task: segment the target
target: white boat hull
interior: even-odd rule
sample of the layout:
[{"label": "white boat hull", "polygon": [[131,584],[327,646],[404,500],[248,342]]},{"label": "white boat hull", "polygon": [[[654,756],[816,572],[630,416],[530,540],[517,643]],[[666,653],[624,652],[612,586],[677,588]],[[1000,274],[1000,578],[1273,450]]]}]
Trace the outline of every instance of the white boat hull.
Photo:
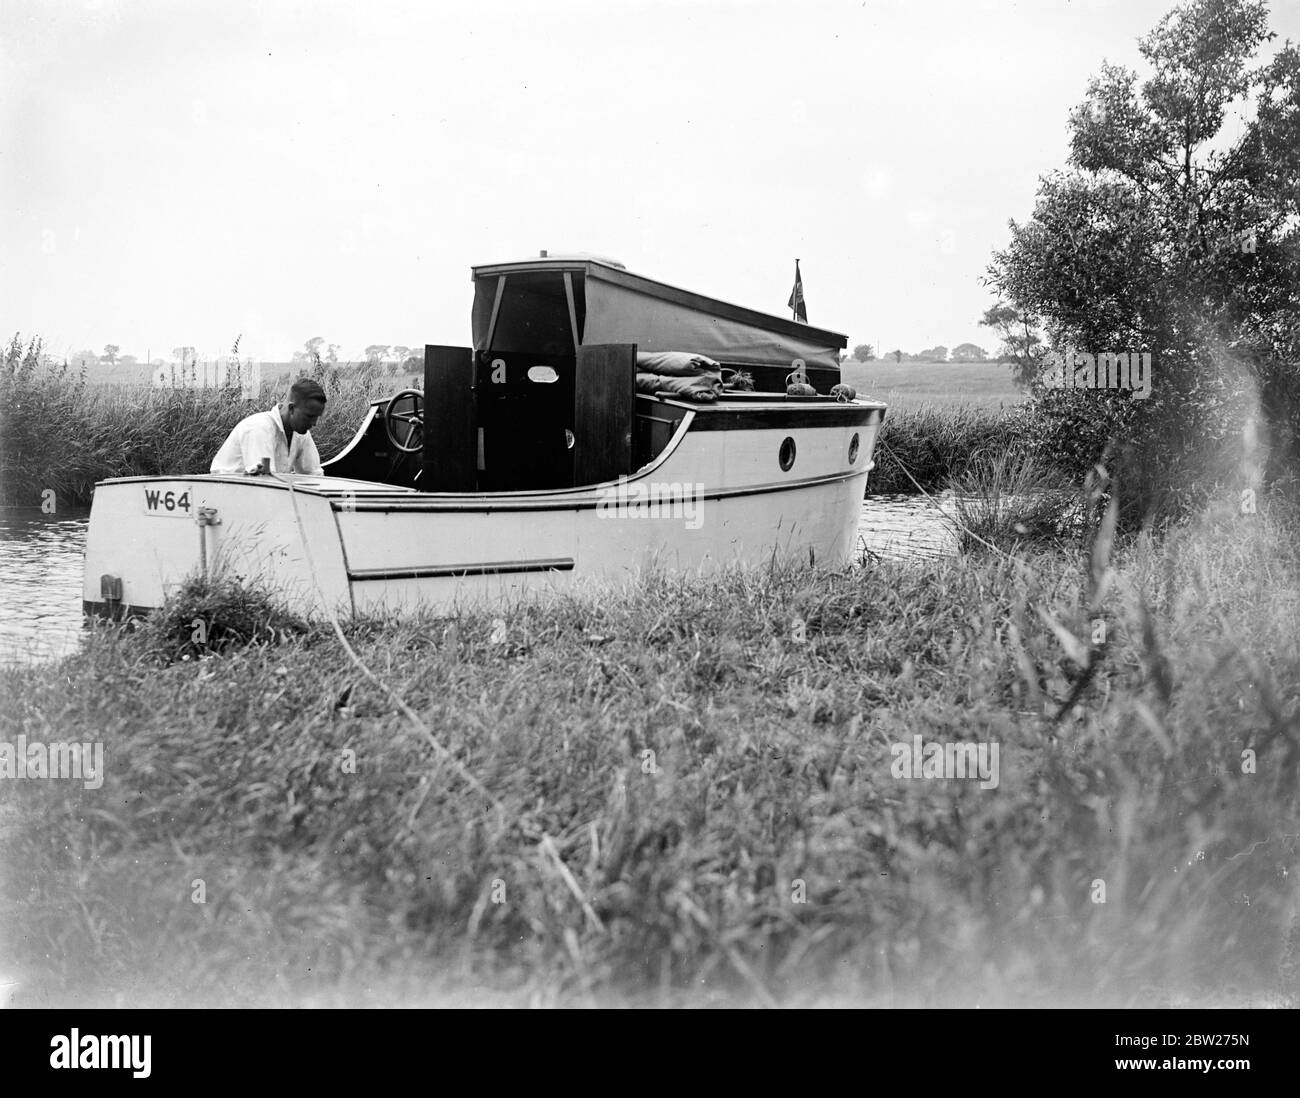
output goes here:
[{"label": "white boat hull", "polygon": [[[508,603],[533,592],[623,583],[648,569],[696,572],[790,560],[837,568],[851,559],[882,407],[857,402],[836,413],[751,405],[728,428],[693,429],[689,412],[660,456],[631,477],[584,488],[525,492],[440,494],[334,477],[223,477],[127,478],[103,482],[95,490],[86,552],[83,600],[88,612],[115,615],[150,611],[189,576],[213,568],[266,585],[298,613],[317,618],[329,608],[339,615],[396,615]],[[794,442],[795,461],[784,470],[780,457],[785,439]],[[216,524],[199,524],[200,507]]]}]

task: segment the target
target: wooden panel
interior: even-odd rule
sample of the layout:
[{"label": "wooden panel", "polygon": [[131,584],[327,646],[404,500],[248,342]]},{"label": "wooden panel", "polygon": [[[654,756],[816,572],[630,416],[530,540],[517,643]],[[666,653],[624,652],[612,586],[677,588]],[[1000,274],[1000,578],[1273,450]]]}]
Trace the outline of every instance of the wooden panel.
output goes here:
[{"label": "wooden panel", "polygon": [[580,347],[578,352],[575,384],[574,459],[575,484],[580,486],[614,479],[631,473],[633,412],[635,397],[636,344],[610,344]]},{"label": "wooden panel", "polygon": [[[476,357],[478,382],[478,422],[483,439],[484,464],[478,479],[482,491],[512,491],[571,487],[573,483],[573,453],[567,446],[566,431],[573,424],[575,361],[572,355],[542,355],[523,352],[478,353]],[[550,367],[557,379],[550,383],[531,380],[527,374],[532,367]]]},{"label": "wooden panel", "polygon": [[469,348],[432,345],[425,345],[425,438],[423,450],[423,470],[417,485],[423,491],[469,492],[477,489],[477,420],[475,406],[473,354]]}]

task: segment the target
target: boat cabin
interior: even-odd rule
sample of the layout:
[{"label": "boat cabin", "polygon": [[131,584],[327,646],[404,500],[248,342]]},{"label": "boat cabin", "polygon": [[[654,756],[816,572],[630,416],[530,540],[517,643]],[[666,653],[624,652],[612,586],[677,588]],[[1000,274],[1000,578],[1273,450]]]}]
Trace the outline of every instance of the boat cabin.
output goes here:
[{"label": "boat cabin", "polygon": [[[325,476],[195,474],[111,479],[96,484],[83,567],[83,608],[115,619],[156,609],[185,578],[218,565],[283,593],[306,615],[399,615],[507,603],[533,591],[593,590],[657,567],[700,572],[734,566],[770,567],[777,559],[838,568],[851,560],[884,405],[829,391],[837,383],[844,336],[713,300],[629,273],[617,263],[585,256],[546,257],[474,268],[473,338],[470,346],[425,346],[425,385],[373,403],[349,446],[324,465]],[[749,372],[754,390],[728,382],[724,370]],[[691,356],[703,356],[723,367],[701,375]],[[785,384],[792,371],[810,382],[815,392]]]},{"label": "boat cabin", "polygon": [[754,379],[754,392],[724,392],[723,401],[786,400],[787,375],[800,369],[820,395],[840,381],[839,353],[848,343],[844,335],[719,301],[628,272],[619,262],[590,256],[546,256],[473,268],[472,347],[426,346],[423,393],[409,390],[375,406],[354,443],[325,467],[330,475],[404,485],[431,492],[499,493],[571,488],[614,480],[642,468],[662,451],[689,410],[707,414],[712,406],[636,393],[637,352],[678,351],[707,356],[729,371],[744,371]]}]

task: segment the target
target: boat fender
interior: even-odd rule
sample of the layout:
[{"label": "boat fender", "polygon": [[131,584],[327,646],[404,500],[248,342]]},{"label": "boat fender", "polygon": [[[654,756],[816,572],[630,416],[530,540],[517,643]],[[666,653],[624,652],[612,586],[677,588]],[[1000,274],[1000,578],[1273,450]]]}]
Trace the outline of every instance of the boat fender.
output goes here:
[{"label": "boat fender", "polygon": [[787,384],[786,395],[791,396],[816,396],[817,393],[814,387],[809,384],[800,382],[794,382]]},{"label": "boat fender", "polygon": [[843,383],[838,383],[830,389],[829,394],[834,397],[840,402],[845,403],[852,402],[856,397],[856,391],[853,387]]}]

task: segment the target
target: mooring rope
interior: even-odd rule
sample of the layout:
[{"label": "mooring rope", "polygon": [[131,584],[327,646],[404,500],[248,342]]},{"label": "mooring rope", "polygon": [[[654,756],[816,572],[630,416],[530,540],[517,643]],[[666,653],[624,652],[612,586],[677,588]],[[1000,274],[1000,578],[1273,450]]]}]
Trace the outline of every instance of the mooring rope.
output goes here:
[{"label": "mooring rope", "polygon": [[[434,734],[428,726],[397,692],[370,669],[352,647],[343,632],[332,603],[326,598],[318,578],[314,560],[296,500],[296,492],[292,481],[268,470],[269,474],[288,488],[295,520],[314,588],[325,609],[336,636],[345,652],[367,680],[387,695],[444,760],[448,761],[458,774],[496,808],[503,823],[508,817],[506,807]],[[563,861],[554,839],[546,830],[541,830],[538,848],[553,862],[561,880],[577,901],[586,918],[597,931],[604,933],[606,928],[571,872]]]},{"label": "mooring rope", "polygon": [[293,512],[314,589],[326,611],[335,634],[348,657],[366,679],[388,696],[411,723],[426,739],[439,755],[451,764],[456,771],[468,784],[479,792],[505,817],[505,806],[434,734],[430,728],[406,702],[396,690],[383,681],[367,666],[348,641],[342,629],[331,601],[327,599],[319,581],[314,559],[301,517],[296,498],[296,491],[291,480],[270,471],[272,477],[288,487]]}]

